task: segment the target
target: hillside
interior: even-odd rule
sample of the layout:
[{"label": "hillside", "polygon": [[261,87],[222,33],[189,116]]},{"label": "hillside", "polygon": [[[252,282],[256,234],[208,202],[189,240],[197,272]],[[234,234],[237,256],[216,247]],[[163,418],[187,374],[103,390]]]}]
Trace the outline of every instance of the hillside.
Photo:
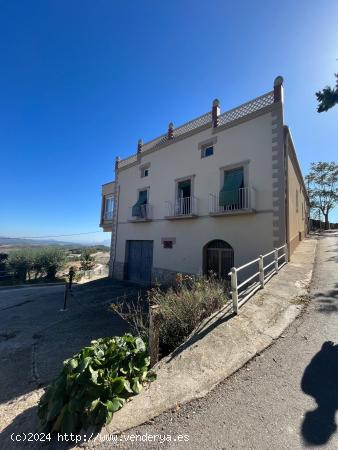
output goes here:
[{"label": "hillside", "polygon": [[69,249],[76,248],[95,247],[103,251],[109,251],[109,241],[86,243],[73,242],[63,241],[59,241],[51,239],[34,239],[12,238],[0,236],[0,249],[12,250],[16,248],[39,247],[47,247],[52,246],[63,247]]}]

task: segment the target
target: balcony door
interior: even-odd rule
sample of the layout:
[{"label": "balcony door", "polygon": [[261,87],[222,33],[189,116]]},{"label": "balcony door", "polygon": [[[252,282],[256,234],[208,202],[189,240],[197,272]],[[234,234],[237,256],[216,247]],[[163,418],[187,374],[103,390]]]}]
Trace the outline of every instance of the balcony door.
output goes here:
[{"label": "balcony door", "polygon": [[191,183],[191,179],[187,179],[185,180],[179,181],[177,184],[177,189],[176,210],[176,214],[183,215],[187,215],[191,214],[192,207],[191,202],[191,190],[192,192]]},{"label": "balcony door", "polygon": [[228,278],[228,274],[234,265],[234,253],[233,249],[230,244],[225,241],[221,240],[213,240],[207,244],[204,248],[204,273],[209,276],[211,272],[219,278],[225,279]]},{"label": "balcony door", "polygon": [[224,176],[223,185],[220,192],[219,198],[219,202],[220,206],[226,210],[241,209],[243,202],[244,175],[243,166],[238,168],[230,170],[224,170]]}]

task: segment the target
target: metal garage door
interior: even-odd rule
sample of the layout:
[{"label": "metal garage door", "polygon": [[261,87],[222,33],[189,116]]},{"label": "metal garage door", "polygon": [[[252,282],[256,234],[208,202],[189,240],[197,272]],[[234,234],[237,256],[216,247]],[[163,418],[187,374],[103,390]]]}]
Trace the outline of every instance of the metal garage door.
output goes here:
[{"label": "metal garage door", "polygon": [[151,283],[151,279],[153,256],[153,241],[143,240],[131,240],[127,242],[127,278],[132,281],[150,284]]}]

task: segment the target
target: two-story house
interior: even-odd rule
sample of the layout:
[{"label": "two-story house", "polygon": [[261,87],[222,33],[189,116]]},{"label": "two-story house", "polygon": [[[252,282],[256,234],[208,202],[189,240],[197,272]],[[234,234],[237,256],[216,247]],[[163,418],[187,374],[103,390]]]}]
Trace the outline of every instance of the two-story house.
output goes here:
[{"label": "two-story house", "polygon": [[287,242],[290,256],[298,243],[304,236],[307,228],[308,198],[289,128],[284,124],[283,111],[283,77],[276,77],[273,90],[225,113],[221,113],[219,100],[214,100],[211,111],[177,128],[171,122],[166,133],[147,143],[139,141],[136,154],[122,160],[116,157],[115,172],[115,182],[103,185],[102,196],[101,226],[112,233],[110,271],[112,277],[146,283],[171,281],[177,272],[195,274],[206,274],[211,270],[221,277],[226,277],[231,267],[240,265]]}]

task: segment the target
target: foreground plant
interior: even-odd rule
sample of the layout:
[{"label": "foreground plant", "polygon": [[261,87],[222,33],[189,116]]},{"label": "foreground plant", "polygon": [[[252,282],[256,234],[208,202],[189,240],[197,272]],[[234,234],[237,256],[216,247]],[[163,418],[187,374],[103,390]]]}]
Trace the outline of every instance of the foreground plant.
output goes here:
[{"label": "foreground plant", "polygon": [[63,433],[78,432],[81,428],[86,429],[91,426],[97,429],[110,422],[115,412],[122,408],[127,399],[141,391],[143,384],[153,380],[155,375],[148,371],[150,361],[143,339],[126,334],[121,337],[103,338],[92,341],[90,346],[83,348],[80,352],[64,362],[62,371],[59,375],[46,389],[39,402],[38,409],[38,416],[40,420],[39,429],[44,432],[59,432]]}]

